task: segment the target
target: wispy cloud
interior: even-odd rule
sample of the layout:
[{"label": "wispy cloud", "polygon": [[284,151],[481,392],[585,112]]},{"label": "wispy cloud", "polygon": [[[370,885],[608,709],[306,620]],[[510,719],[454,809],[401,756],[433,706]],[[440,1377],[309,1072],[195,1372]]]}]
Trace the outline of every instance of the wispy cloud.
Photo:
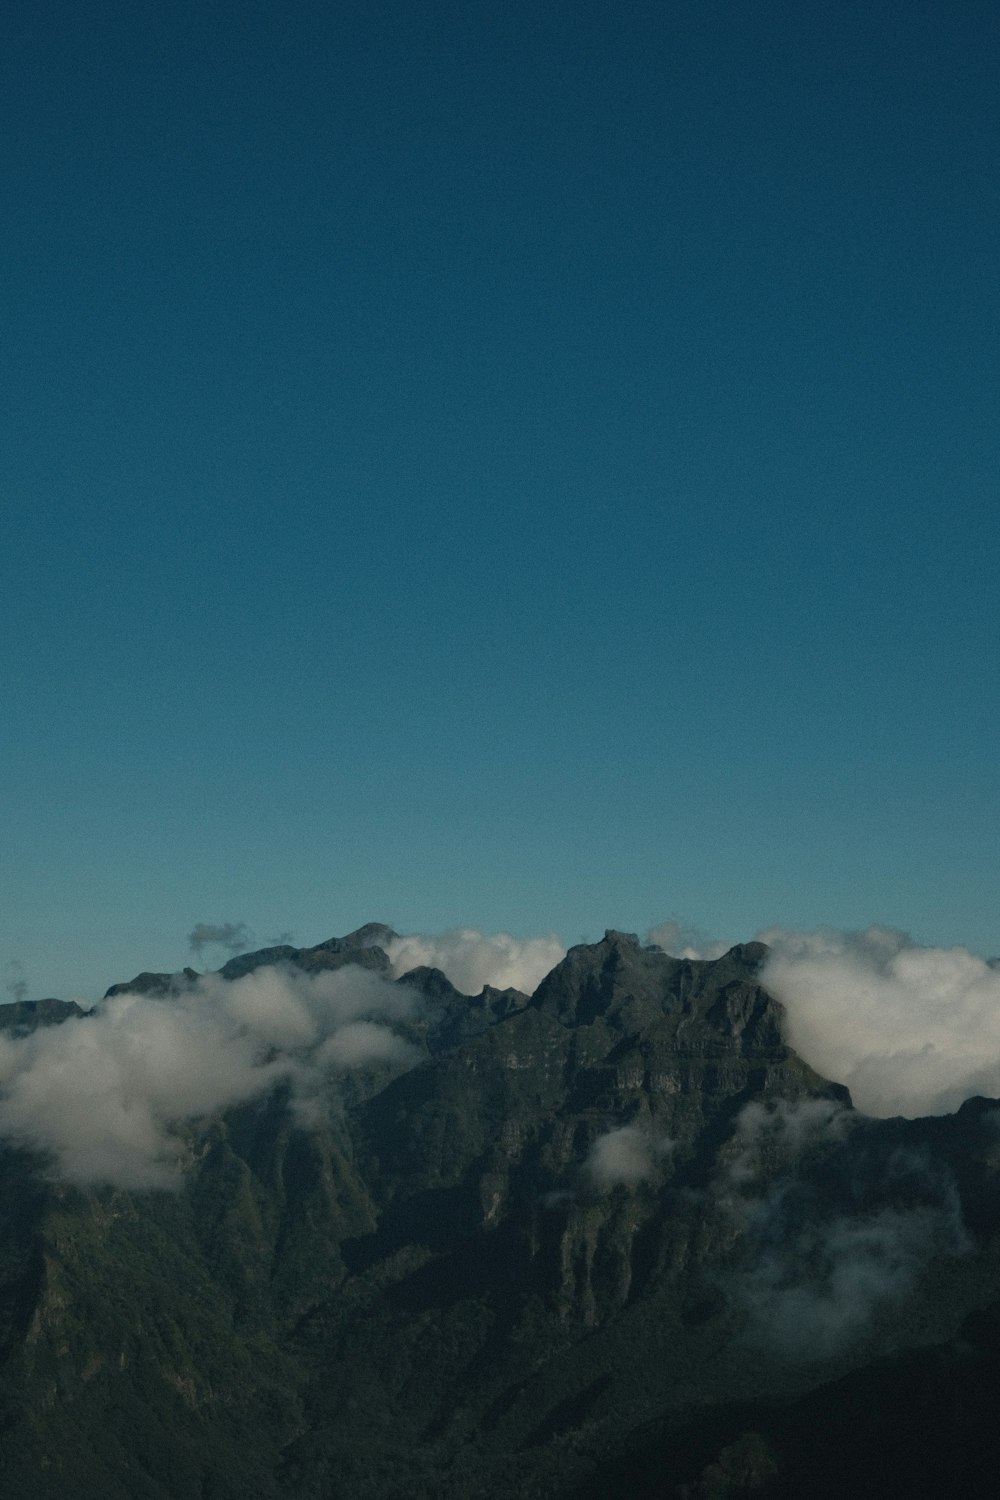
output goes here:
[{"label": "wispy cloud", "polygon": [[742,1265],[726,1286],[748,1317],[747,1338],[798,1362],[826,1359],[865,1335],[881,1310],[906,1299],[934,1256],[958,1257],[969,1249],[957,1189],[949,1169],[918,1151],[868,1142],[863,1149],[837,1154],[841,1145],[866,1122],[831,1100],[749,1104],[739,1117],[730,1155],[715,1183],[724,1211],[739,1224]]},{"label": "wispy cloud", "polygon": [[215,924],[198,922],[187,937],[191,951],[200,959],[204,949],[208,947],[218,947],[234,956],[253,947],[256,940],[253,933],[244,922]]},{"label": "wispy cloud", "polygon": [[732,946],[730,942],[710,937],[697,928],[682,924],[674,918],[668,918],[648,931],[646,941],[655,945],[671,956],[695,960],[713,959],[719,957]]},{"label": "wispy cloud", "polygon": [[3,988],[10,1001],[15,1002],[23,1001],[26,997],[28,992],[28,983],[22,964],[17,960],[12,960],[5,964],[3,971]]}]

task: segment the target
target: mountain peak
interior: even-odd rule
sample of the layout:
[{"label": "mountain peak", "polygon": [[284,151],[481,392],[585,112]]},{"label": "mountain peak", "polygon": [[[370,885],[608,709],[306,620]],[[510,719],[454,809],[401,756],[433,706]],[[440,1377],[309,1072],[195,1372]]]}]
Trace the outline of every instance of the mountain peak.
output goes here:
[{"label": "mountain peak", "polygon": [[328,940],[327,946],[336,943],[341,950],[377,947],[385,949],[387,944],[398,939],[399,935],[388,925],[377,922],[369,922],[341,938]]}]

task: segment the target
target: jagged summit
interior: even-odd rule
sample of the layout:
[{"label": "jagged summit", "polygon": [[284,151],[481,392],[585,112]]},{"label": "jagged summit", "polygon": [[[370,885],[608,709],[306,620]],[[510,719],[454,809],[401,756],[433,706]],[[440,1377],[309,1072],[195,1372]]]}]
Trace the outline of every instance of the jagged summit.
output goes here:
[{"label": "jagged summit", "polygon": [[332,938],[310,947],[295,948],[285,945],[240,955],[230,960],[220,971],[225,978],[234,979],[270,964],[289,964],[312,973],[353,965],[388,974],[392,966],[384,946],[394,935],[391,929],[381,924],[368,924],[343,938]]},{"label": "jagged summit", "polygon": [[[699,1120],[733,1095],[751,1088],[790,1098],[812,1093],[847,1098],[846,1091],[820,1078],[785,1044],[782,1007],[759,983],[758,972],[769,950],[761,943],[738,944],[714,961],[673,957],[629,932],[609,928],[599,942],[574,946],[530,995],[487,987],[477,996],[466,995],[438,968],[419,966],[401,975],[398,982],[421,995],[421,1022],[417,1036],[432,1058],[452,1053],[490,1032],[513,1040],[525,1026],[528,1012],[558,1023],[577,1052],[584,1045],[579,1033],[587,1031],[586,1049],[595,1059],[612,1051],[634,1058],[629,1067],[644,1079],[642,1109],[657,1112],[673,1127],[678,1098],[696,1100]],[[398,935],[386,924],[371,921],[348,934],[302,948],[281,944],[233,957],[218,971],[225,980],[236,980],[264,966],[279,964],[313,974],[354,965],[389,978],[393,972],[387,950]],[[198,978],[194,970],[171,975],[142,974],[129,984],[111,986],[109,996],[130,989],[148,995],[171,996]],[[620,1097],[617,1107],[635,1110],[641,1096]],[[726,1060],[708,1071],[709,1059]]]},{"label": "jagged summit", "polygon": [[398,939],[399,935],[388,925],[377,922],[371,922],[363,925],[354,931],[339,939],[330,939],[330,943],[338,943],[342,949],[346,950],[378,946],[384,948],[393,941]]},{"label": "jagged summit", "polygon": [[753,941],[735,945],[722,955],[722,960],[729,959],[735,962],[755,969],[762,965],[770,953],[768,945],[759,941]]},{"label": "jagged summit", "polygon": [[640,946],[638,934],[612,929],[605,929],[603,943],[631,947],[636,947]]},{"label": "jagged summit", "polygon": [[[568,1025],[587,1024],[600,1014],[624,1028],[640,1028],[683,1006],[690,995],[714,993],[730,983],[748,981],[756,975],[769,951],[761,942],[738,944],[715,961],[673,958],[654,945],[642,945],[637,934],[609,928],[598,943],[576,945],[542,982],[530,1003],[553,1012]],[[226,980],[235,980],[264,966],[287,965],[312,973],[354,965],[387,975],[392,971],[388,948],[399,936],[389,925],[372,921],[341,937],[333,937],[311,946],[274,945],[231,957],[218,972]],[[131,980],[111,985],[104,998],[126,992],[163,997],[179,993],[199,979],[198,971],[188,967],[172,974],[144,971]],[[447,991],[453,1005],[460,993],[442,972],[418,968],[401,977],[440,1002]],[[514,990],[507,1002],[488,1001],[487,1010],[496,1020],[529,1002],[527,997]],[[769,1009],[777,1025],[781,1010],[772,1000]]]},{"label": "jagged summit", "polygon": [[756,984],[756,974],[768,950],[762,943],[739,944],[714,961],[672,957],[655,946],[641,946],[637,935],[608,929],[600,943],[576,945],[536,989],[532,1003],[555,1014],[568,1025],[590,1024],[599,1016],[622,1031],[637,1031],[670,1018],[689,1029],[698,1021],[743,1034],[750,1025],[758,1045],[771,1048],[781,1045],[780,1031],[781,1009],[777,1002]]},{"label": "jagged summit", "polygon": [[[217,971],[227,980],[235,980],[262,967],[287,964],[309,972],[340,968],[352,964],[387,974],[392,967],[385,946],[398,936],[385,924],[369,923],[341,938],[334,937],[312,946],[298,948],[286,943],[235,955]],[[196,970],[186,968],[175,974],[143,972],[130,981],[113,984],[106,992],[105,999],[124,992],[161,996],[177,993],[200,977]]]}]

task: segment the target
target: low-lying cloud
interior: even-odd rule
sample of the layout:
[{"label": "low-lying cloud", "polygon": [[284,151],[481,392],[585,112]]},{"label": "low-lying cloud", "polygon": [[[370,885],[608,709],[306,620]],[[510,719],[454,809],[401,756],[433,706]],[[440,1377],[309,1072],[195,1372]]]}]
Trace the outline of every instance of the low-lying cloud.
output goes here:
[{"label": "low-lying cloud", "polygon": [[[413,1014],[413,992],[354,967],[312,975],[267,966],[230,983],[206,974],[167,1000],[126,993],[105,1002],[90,1015],[20,1037],[0,1034],[0,1134],[50,1150],[61,1172],[74,1181],[160,1187],[174,1182],[184,1151],[182,1122],[264,1094],[280,1079],[288,1083],[292,1105],[304,1120],[322,1112],[322,1098],[339,1074],[370,1062],[405,1066],[416,1054],[393,1025]],[[785,1006],[787,1039],[821,1074],[849,1086],[859,1111],[878,1116],[944,1113],[974,1093],[1000,1096],[1000,968],[962,948],[921,947],[895,928],[873,927],[861,933],[765,931],[758,935],[771,949],[760,980]],[[440,968],[460,991],[474,996],[486,985],[531,993],[566,952],[554,934],[525,938],[462,929],[394,938],[386,944],[396,976],[422,965]],[[581,1172],[593,1191],[637,1184],[655,1175],[659,1147],[636,1126],[620,1126],[597,1139]],[[787,1150],[791,1132],[847,1129],[830,1105],[816,1102],[787,1118],[769,1115],[760,1130],[785,1133],[779,1148]],[[716,956],[728,946],[670,920],[648,933],[667,952],[703,958]],[[195,951],[214,944],[235,954],[253,939],[245,923],[198,924],[189,937]],[[26,983],[19,964],[8,964],[1,977],[11,999],[23,998]]]},{"label": "low-lying cloud", "polygon": [[838,1100],[819,1098],[806,1098],[799,1100],[752,1101],[741,1110],[727,1163],[727,1182],[734,1188],[755,1180],[762,1170],[762,1161],[768,1157],[792,1166],[812,1150],[842,1141],[859,1122],[858,1116]]},{"label": "low-lying cloud", "polygon": [[[834,1356],[867,1332],[878,1312],[905,1299],[935,1252],[960,1253],[962,1247],[957,1234],[938,1210],[927,1207],[916,1209],[885,1208],[862,1217],[843,1217],[802,1227],[796,1238],[780,1248],[774,1244],[740,1283],[740,1293],[750,1313],[752,1335],[787,1357],[810,1361]],[[762,1218],[780,1211],[772,1199],[758,1206]]]},{"label": "low-lying cloud", "polygon": [[395,975],[400,976],[419,966],[439,968],[460,992],[477,996],[487,984],[499,989],[514,988],[531,995],[545,976],[565,957],[566,950],[559,938],[552,934],[520,939],[503,932],[487,935],[471,928],[458,928],[438,935],[418,934],[397,937],[386,944]]},{"label": "low-lying cloud", "polygon": [[310,1124],[320,1117],[335,1075],[377,1061],[407,1064],[419,1055],[391,1026],[413,1015],[419,998],[407,988],[355,967],[312,975],[268,966],[230,983],[210,974],[168,999],[123,992],[104,1002],[93,1012],[17,1039],[0,1034],[0,1135],[49,1152],[61,1176],[80,1185],[103,1183],[132,1188],[177,1186],[185,1151],[182,1123],[261,1096],[283,1081],[290,1087],[292,1106]]},{"label": "low-lying cloud", "polygon": [[738,1119],[730,1157],[716,1185],[724,1211],[739,1223],[744,1263],[727,1288],[748,1317],[747,1337],[797,1361],[829,1358],[868,1333],[881,1312],[906,1298],[935,1256],[956,1257],[969,1249],[956,1185],[948,1168],[919,1151],[873,1142],[844,1154],[839,1150],[850,1135],[873,1127],[833,1100],[747,1105]]},{"label": "low-lying cloud", "polygon": [[637,1125],[624,1125],[612,1129],[599,1137],[593,1142],[583,1167],[583,1174],[589,1185],[598,1192],[605,1192],[619,1186],[630,1188],[653,1178],[662,1159],[670,1154],[673,1145],[668,1139],[654,1137],[649,1130]]},{"label": "low-lying cloud", "polygon": [[205,947],[219,947],[233,956],[246,951],[255,945],[256,938],[245,922],[215,924],[198,922],[187,937],[191,951],[200,959]]},{"label": "low-lying cloud", "polygon": [[788,1041],[818,1072],[848,1086],[857,1108],[876,1116],[950,1113],[972,1094],[1000,1095],[1000,970],[963,948],[921,947],[895,928],[873,927],[856,934],[823,929],[808,933],[771,929],[758,935],[772,950],[762,970],[760,982],[786,1006]]}]

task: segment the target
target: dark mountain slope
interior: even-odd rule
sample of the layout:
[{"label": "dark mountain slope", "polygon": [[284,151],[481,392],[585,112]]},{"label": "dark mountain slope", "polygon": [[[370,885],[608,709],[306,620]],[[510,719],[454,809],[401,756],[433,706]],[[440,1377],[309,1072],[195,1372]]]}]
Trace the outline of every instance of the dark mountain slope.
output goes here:
[{"label": "dark mountain slope", "polygon": [[571,1493],[574,1500],[722,1500],[752,1494],[763,1500],[841,1500],[848,1496],[869,1500],[933,1500],[953,1494],[984,1500],[995,1494],[1000,1442],[996,1414],[1000,1391],[1000,1308],[994,1306],[969,1316],[957,1336],[941,1344],[887,1356],[790,1402],[750,1402],[706,1407],[695,1419],[670,1431],[661,1424],[631,1434],[631,1443]]},{"label": "dark mountain slope", "polygon": [[0,1031],[16,1038],[26,1036],[40,1027],[58,1024],[66,1020],[81,1017],[86,1013],[75,1003],[50,998],[37,1001],[18,1001],[0,1005]]},{"label": "dark mountain slope", "polygon": [[[373,922],[342,938],[333,938],[309,948],[298,948],[284,944],[234,956],[219,971],[226,980],[234,980],[266,966],[287,965],[312,973],[354,965],[387,974],[391,966],[383,945],[397,936],[392,929]],[[127,982],[116,983],[107,990],[105,999],[124,993],[168,996],[191,986],[199,977],[197,971],[187,967],[175,974],[144,972]]]},{"label": "dark mountain slope", "polygon": [[[703,1477],[724,1449],[738,1471],[743,1415],[779,1456],[771,1474],[799,1473],[797,1448],[756,1416],[865,1365],[954,1336],[964,1318],[997,1298],[1000,1140],[988,1100],[941,1121],[869,1121],[853,1112],[845,1090],[818,1077],[782,1040],[782,1010],[757,982],[763,948],[747,944],[708,964],[674,959],[615,932],[600,943],[573,949],[530,998],[509,990],[465,998],[435,969],[404,976],[420,1004],[398,1027],[423,1059],[414,1066],[373,1064],[337,1083],[322,1124],[302,1128],[283,1085],[265,1098],[186,1127],[187,1164],[178,1193],[66,1188],[25,1151],[5,1150],[0,1285],[1,1492],[66,1495],[124,1497],[453,1497],[618,1493],[616,1474],[642,1481],[647,1458],[668,1494]],[[312,973],[352,963],[385,975],[391,931],[375,924],[313,948],[244,955],[221,971],[232,980],[276,962]],[[140,976],[141,989],[166,1001],[198,976]]]}]

